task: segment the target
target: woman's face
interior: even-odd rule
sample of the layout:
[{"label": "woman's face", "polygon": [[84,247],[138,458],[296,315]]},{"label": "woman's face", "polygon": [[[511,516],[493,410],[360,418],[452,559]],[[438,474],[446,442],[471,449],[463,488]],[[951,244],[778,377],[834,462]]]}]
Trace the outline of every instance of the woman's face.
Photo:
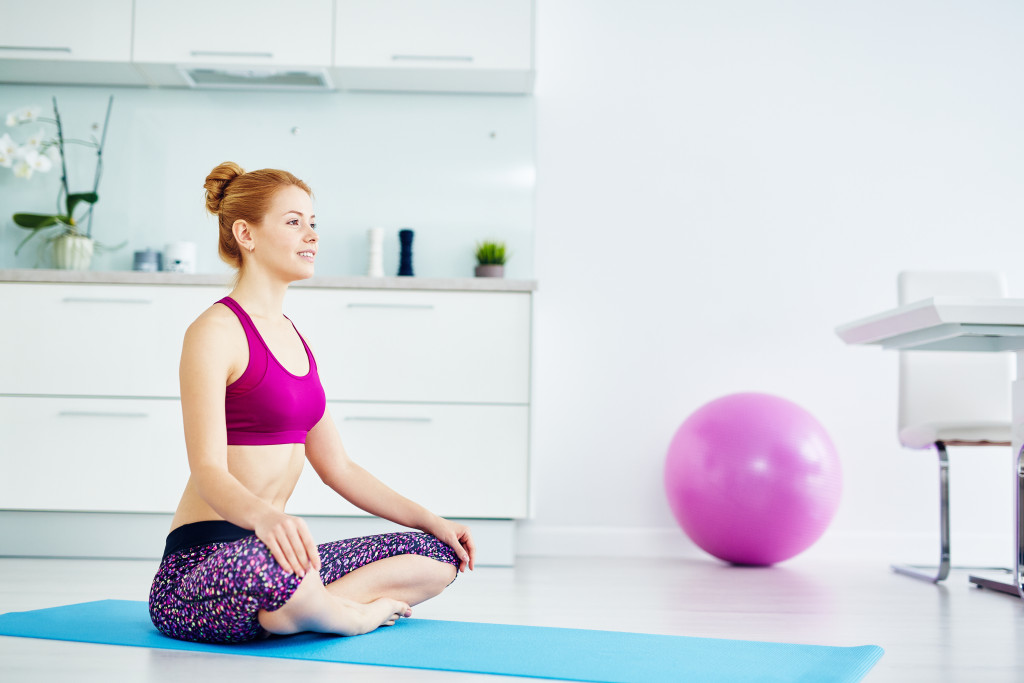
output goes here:
[{"label": "woman's face", "polygon": [[258,229],[254,231],[254,254],[261,268],[268,268],[291,280],[305,279],[313,276],[318,244],[311,197],[298,186],[289,185],[278,190],[271,199],[270,207]]}]

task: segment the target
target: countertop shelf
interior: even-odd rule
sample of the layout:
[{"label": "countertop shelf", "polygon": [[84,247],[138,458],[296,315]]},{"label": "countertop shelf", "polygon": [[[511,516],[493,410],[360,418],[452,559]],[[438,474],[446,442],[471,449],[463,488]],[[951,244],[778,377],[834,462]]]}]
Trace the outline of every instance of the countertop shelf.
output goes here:
[{"label": "countertop shelf", "polygon": [[[0,269],[0,282],[160,285],[188,286],[229,285],[232,275],[228,273],[192,274],[168,272],[115,271],[79,271],[48,269]],[[507,280],[503,278],[455,278],[325,276],[294,283],[295,287],[402,290],[531,292],[537,290],[537,282],[533,280]]]}]

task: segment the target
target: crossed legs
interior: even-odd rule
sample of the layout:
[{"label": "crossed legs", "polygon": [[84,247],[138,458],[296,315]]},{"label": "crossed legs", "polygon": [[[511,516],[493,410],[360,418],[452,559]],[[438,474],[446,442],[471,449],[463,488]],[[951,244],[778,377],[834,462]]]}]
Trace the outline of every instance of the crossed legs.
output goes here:
[{"label": "crossed legs", "polygon": [[364,633],[408,615],[412,606],[440,593],[454,578],[459,561],[450,547],[427,533],[403,532],[334,541],[318,546],[321,563],[320,572],[310,571],[303,580],[283,570],[262,541],[250,534],[235,541],[216,541],[190,547],[165,556],[155,576],[150,593],[150,617],[158,630],[169,637],[196,642],[245,642],[259,637],[262,632],[285,634],[307,630],[348,635]]},{"label": "crossed legs", "polygon": [[307,631],[354,635],[365,633],[383,625],[392,625],[401,617],[411,615],[410,607],[437,595],[454,580],[457,570],[455,566],[423,555],[405,554],[383,558],[362,566],[325,585],[317,572],[309,572],[295,592],[282,607],[274,611],[260,610],[258,616],[260,625],[268,632],[281,635]]}]

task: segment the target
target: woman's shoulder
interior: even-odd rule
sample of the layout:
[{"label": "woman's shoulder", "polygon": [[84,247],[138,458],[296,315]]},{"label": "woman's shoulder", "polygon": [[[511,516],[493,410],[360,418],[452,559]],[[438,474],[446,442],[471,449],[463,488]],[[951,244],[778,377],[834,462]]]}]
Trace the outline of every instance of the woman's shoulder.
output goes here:
[{"label": "woman's shoulder", "polygon": [[186,340],[193,339],[207,343],[219,340],[224,341],[232,338],[232,332],[244,335],[244,331],[235,313],[228,307],[219,303],[215,303],[201,313],[189,326],[186,332]]}]

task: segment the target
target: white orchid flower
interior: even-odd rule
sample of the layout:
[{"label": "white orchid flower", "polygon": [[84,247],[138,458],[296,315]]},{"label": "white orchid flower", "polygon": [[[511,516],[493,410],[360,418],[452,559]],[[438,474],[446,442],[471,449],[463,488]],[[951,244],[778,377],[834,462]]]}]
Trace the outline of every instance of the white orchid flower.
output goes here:
[{"label": "white orchid flower", "polygon": [[52,162],[48,157],[35,150],[30,150],[25,157],[25,162],[29,164],[33,171],[45,173],[49,171],[52,167]]},{"label": "white orchid flower", "polygon": [[54,165],[55,164],[60,163],[61,159],[60,150],[56,144],[52,144],[46,148],[44,152]]},{"label": "white orchid flower", "polygon": [[41,109],[37,106],[27,106],[9,113],[6,118],[6,125],[9,127],[17,125],[21,123],[29,123],[38,119]]},{"label": "white orchid flower", "polygon": [[13,173],[18,177],[28,179],[36,172],[44,173],[49,171],[52,167],[52,163],[50,159],[36,150],[28,147],[22,147],[15,154]]},{"label": "white orchid flower", "polygon": [[46,141],[46,133],[43,129],[39,129],[37,132],[29,136],[27,140],[27,144],[38,149],[42,147]]},{"label": "white orchid flower", "polygon": [[0,137],[0,167],[11,168],[13,164],[18,147],[8,133]]},{"label": "white orchid flower", "polygon": [[31,178],[33,171],[32,167],[28,164],[26,160],[21,159],[14,165],[13,172],[16,177],[27,179]]}]

